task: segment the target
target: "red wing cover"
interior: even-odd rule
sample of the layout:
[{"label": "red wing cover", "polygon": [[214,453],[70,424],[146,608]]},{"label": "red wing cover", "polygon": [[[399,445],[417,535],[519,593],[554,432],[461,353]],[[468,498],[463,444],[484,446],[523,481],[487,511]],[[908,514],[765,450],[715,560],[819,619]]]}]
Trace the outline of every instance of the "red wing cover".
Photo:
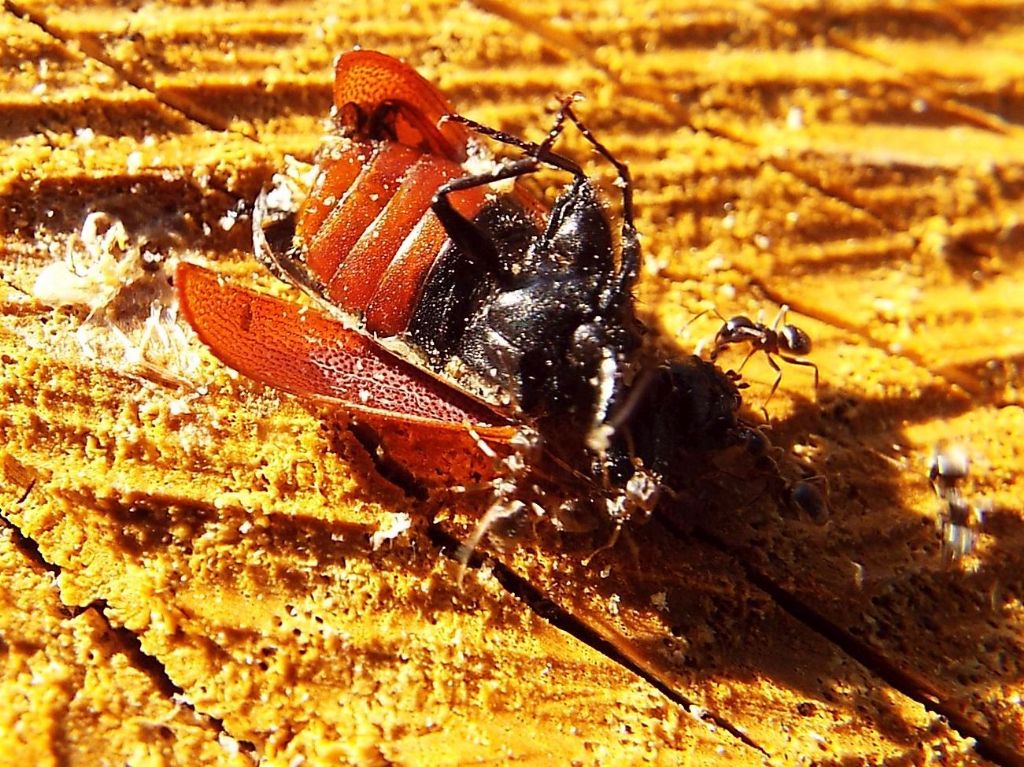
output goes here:
[{"label": "red wing cover", "polygon": [[176,272],[176,287],[184,316],[220,360],[249,378],[299,396],[334,401],[349,409],[439,428],[462,429],[472,426],[490,440],[504,441],[514,432],[498,415],[380,347],[374,341],[320,313],[280,299],[221,282],[215,273],[193,264],[181,263]]}]

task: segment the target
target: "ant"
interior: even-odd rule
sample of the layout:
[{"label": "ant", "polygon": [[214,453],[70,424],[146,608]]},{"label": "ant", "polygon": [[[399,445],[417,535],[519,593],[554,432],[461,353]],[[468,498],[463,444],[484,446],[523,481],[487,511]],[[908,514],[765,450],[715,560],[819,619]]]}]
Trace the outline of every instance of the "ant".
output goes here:
[{"label": "ant", "polygon": [[936,495],[943,500],[948,501],[960,495],[959,484],[969,476],[970,458],[965,448],[958,444],[948,445],[944,444],[936,447],[929,461],[929,481]]},{"label": "ant", "polygon": [[942,553],[948,563],[958,562],[974,551],[985,522],[986,513],[992,505],[984,500],[974,505],[968,501],[961,490],[961,483],[967,480],[970,468],[970,458],[964,446],[954,444],[940,444],[935,448],[929,462],[929,481],[941,504],[936,524],[942,535]]},{"label": "ant", "polygon": [[809,367],[814,370],[814,382],[816,389],[819,384],[819,371],[817,365],[809,361],[794,358],[810,354],[812,343],[810,336],[796,325],[784,323],[789,307],[783,304],[771,326],[756,322],[743,315],[738,315],[726,320],[716,309],[715,313],[724,323],[715,336],[710,361],[714,363],[723,349],[734,344],[749,343],[752,347],[736,371],[741,370],[750,358],[759,351],[763,351],[769,364],[778,374],[764,403],[763,408],[775,393],[782,378],[782,371],[772,355],[777,356],[787,363]]}]

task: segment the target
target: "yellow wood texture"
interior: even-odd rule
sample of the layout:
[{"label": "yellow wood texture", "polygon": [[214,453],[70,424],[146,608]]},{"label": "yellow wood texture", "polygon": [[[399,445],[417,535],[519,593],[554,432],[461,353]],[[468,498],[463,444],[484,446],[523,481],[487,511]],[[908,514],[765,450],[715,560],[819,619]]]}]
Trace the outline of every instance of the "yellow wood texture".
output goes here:
[{"label": "yellow wood texture", "polygon": [[[7,0],[0,17],[0,362],[0,765],[129,763],[406,764],[524,763],[539,764],[1024,764],[1022,572],[1024,278],[1024,10],[1013,2],[627,3],[418,0],[411,2],[61,3]],[[755,476],[722,477],[716,503],[680,503],[584,565],[600,538],[555,534],[547,523],[489,551],[495,559],[463,580],[444,541],[466,537],[486,502],[438,493],[420,502],[384,479],[341,413],[273,393],[224,369],[174,314],[168,275],[178,258],[205,261],[234,280],[300,300],[252,261],[247,206],[289,156],[311,160],[328,114],[333,56],[358,44],[407,59],[473,119],[537,139],[546,131],[553,94],[583,91],[580,115],[632,170],[646,262],[638,294],[642,316],[681,355],[712,338],[720,320],[702,310],[772,316],[783,303],[814,340],[820,387],[807,369],[789,366],[771,403],[773,455],[789,478],[808,477],[829,492],[828,519],[812,520],[763,498]],[[944,556],[927,464],[937,446],[958,443],[973,459],[966,497],[989,508],[975,551],[955,563]],[[757,419],[775,373],[757,356],[744,369],[749,417]],[[614,176],[570,133],[563,147],[609,183]]]}]

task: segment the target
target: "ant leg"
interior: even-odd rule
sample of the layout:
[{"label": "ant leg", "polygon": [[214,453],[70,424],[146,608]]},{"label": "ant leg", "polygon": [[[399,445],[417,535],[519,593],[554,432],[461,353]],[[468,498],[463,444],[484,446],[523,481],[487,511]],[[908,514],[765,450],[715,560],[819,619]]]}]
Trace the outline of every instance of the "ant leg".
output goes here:
[{"label": "ant leg", "polygon": [[776,391],[782,379],[782,371],[770,353],[766,352],[766,357],[771,367],[779,373],[771,389],[769,394],[764,403],[765,407]]},{"label": "ant leg", "polygon": [[[758,350],[755,346],[755,348],[748,352],[741,363],[736,370],[737,373],[741,372],[745,365]],[[719,350],[716,346],[716,349],[712,357],[713,362],[717,356],[717,351]],[[774,366],[776,370],[780,369],[776,366]],[[768,356],[769,360],[771,360],[770,354]],[[723,343],[723,348],[725,346]],[[774,386],[773,391],[774,393]]]},{"label": "ant leg", "polygon": [[780,354],[779,357],[788,363],[813,368],[814,372],[814,383],[816,389],[819,385],[819,370],[817,365],[809,361],[797,359]]},{"label": "ant leg", "polygon": [[494,525],[519,513],[526,506],[519,500],[508,502],[503,498],[494,501],[475,527],[473,532],[468,540],[460,546],[457,556],[460,566],[457,581],[460,587],[463,581],[466,569],[469,565],[469,561],[483,537]]},{"label": "ant leg", "polygon": [[[761,408],[767,424],[771,425],[771,420],[767,410],[767,406],[777,389],[782,379],[782,371],[770,353],[766,352],[765,355],[771,367],[779,373],[775,380],[767,397],[762,404]],[[752,350],[751,354],[755,353]],[[749,359],[750,355],[746,358]]]},{"label": "ant leg", "polygon": [[777,331],[787,315],[789,310],[789,306],[785,304],[782,304],[771,326],[771,331]]}]

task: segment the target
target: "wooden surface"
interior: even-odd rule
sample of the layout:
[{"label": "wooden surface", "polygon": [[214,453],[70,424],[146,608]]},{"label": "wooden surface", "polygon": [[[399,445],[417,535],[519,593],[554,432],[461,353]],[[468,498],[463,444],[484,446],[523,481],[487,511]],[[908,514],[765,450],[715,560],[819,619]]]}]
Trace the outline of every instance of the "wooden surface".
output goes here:
[{"label": "wooden surface", "polygon": [[[0,764],[197,763],[337,764],[592,763],[1024,764],[1022,568],[1024,279],[1024,8],[1011,2],[885,3],[601,4],[585,2],[368,2],[62,4],[7,0],[0,15],[0,277]],[[167,276],[176,259],[206,260],[241,282],[287,293],[251,260],[247,206],[288,155],[309,160],[320,140],[334,55],[357,44],[407,58],[471,118],[536,138],[545,131],[552,94],[582,90],[585,121],[633,169],[646,261],[640,292],[642,316],[684,354],[714,334],[718,320],[700,310],[771,315],[784,302],[814,339],[821,386],[802,368],[789,368],[769,407],[780,464],[829,488],[827,521],[779,511],[750,477],[730,481],[714,511],[682,503],[584,566],[598,540],[524,532],[460,585],[450,549],[480,515],[480,499],[409,498],[382,476],[343,416],[242,381],[213,360],[175,316]],[[962,443],[973,459],[968,496],[992,504],[975,553],[954,565],[943,559],[926,462],[941,441]],[[774,377],[761,359],[744,368],[753,418]],[[569,135],[565,149],[587,160],[583,142]]]}]

